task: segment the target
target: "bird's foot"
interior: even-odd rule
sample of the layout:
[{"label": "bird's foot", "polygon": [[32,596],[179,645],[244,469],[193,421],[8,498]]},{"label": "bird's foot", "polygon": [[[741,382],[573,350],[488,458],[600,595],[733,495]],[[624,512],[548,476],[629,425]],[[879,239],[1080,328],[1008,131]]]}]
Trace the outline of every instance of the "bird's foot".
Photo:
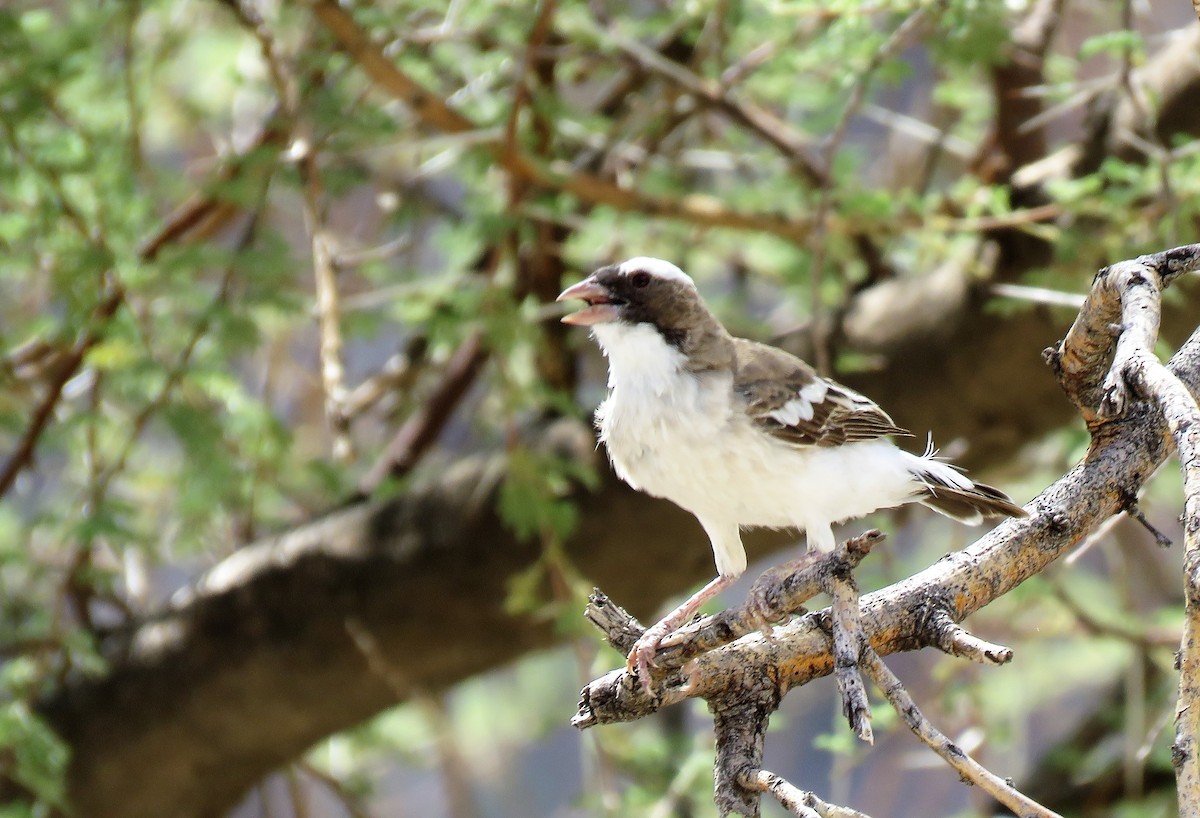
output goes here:
[{"label": "bird's foot", "polygon": [[670,628],[660,627],[665,623],[661,622],[646,630],[628,654],[626,670],[639,681],[644,693],[648,695],[652,694],[651,683],[651,667],[655,665],[654,660],[661,643],[671,632]]}]

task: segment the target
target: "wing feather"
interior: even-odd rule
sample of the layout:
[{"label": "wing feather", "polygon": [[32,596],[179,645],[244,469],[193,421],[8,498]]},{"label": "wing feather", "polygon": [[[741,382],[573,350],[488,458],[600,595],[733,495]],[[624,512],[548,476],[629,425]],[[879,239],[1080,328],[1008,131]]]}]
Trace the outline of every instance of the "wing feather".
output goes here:
[{"label": "wing feather", "polygon": [[742,339],[735,339],[736,364],[734,390],[743,400],[746,413],[765,431],[789,443],[799,446],[833,446],[845,443],[870,440],[889,435],[910,435],[907,431],[897,426],[887,414],[868,398],[838,383],[821,377],[805,362],[781,350]]}]

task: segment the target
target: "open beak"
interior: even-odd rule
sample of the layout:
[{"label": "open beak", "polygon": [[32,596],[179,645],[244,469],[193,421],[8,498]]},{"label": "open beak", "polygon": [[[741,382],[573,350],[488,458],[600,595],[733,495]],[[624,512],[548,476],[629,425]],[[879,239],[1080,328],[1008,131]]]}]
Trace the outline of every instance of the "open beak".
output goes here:
[{"label": "open beak", "polygon": [[609,290],[590,277],[564,290],[557,298],[558,302],[574,299],[585,301],[588,306],[583,309],[567,315],[560,319],[563,323],[580,326],[590,326],[595,324],[613,321],[617,319],[620,304],[611,303]]}]

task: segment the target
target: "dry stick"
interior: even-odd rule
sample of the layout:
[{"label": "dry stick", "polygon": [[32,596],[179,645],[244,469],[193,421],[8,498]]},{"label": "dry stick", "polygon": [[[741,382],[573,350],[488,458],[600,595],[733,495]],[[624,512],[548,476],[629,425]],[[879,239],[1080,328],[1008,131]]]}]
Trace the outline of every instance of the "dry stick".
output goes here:
[{"label": "dry stick", "polygon": [[825,587],[832,600],[831,620],[833,651],[836,681],[842,701],[842,711],[851,729],[860,739],[869,744],[873,744],[873,734],[870,723],[871,713],[865,688],[858,668],[862,646],[866,644],[860,621],[859,591],[850,571],[835,571],[829,575]]},{"label": "dry stick", "polygon": [[456,406],[480,372],[489,354],[484,346],[481,332],[475,330],[457,349],[448,363],[442,379],[433,392],[401,428],[389,443],[384,453],[359,483],[359,492],[365,496],[369,495],[387,478],[400,478],[409,472],[429,446],[434,442]]},{"label": "dry stick", "polygon": [[1014,653],[1010,648],[986,641],[975,636],[954,621],[944,609],[937,609],[927,624],[932,636],[931,644],[949,655],[985,664],[1001,665],[1011,661]]},{"label": "dry stick", "polygon": [[1062,818],[1057,814],[1019,792],[1007,781],[990,772],[934,727],[921,712],[901,682],[886,666],[872,648],[864,647],[861,668],[886,697],[916,736],[942,758],[966,780],[975,785],[1023,818]]},{"label": "dry stick", "polygon": [[321,180],[315,145],[306,144],[299,147],[303,152],[297,164],[303,184],[305,221],[309,232],[316,296],[316,308],[319,330],[319,350],[321,381],[325,399],[325,412],[333,438],[333,457],[343,463],[350,462],[354,456],[354,448],[349,432],[349,419],[344,409],[347,394],[342,356],[343,345],[336,271],[333,260],[332,240],[326,222]]},{"label": "dry stick", "polygon": [[857,810],[825,802],[811,792],[801,790],[778,775],[766,770],[759,769],[749,772],[743,776],[740,783],[746,788],[774,796],[781,806],[792,814],[801,818],[811,818],[815,815],[819,818],[871,818],[867,815]]}]

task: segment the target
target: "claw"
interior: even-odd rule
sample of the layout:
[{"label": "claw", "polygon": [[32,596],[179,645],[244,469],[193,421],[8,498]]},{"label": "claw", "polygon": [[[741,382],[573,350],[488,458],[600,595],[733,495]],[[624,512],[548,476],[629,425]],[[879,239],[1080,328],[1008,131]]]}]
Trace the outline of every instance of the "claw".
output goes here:
[{"label": "claw", "polygon": [[654,665],[653,661],[663,637],[652,628],[641,637],[631,650],[627,658],[626,670],[638,680],[644,693],[651,695],[651,676],[650,669]]}]

